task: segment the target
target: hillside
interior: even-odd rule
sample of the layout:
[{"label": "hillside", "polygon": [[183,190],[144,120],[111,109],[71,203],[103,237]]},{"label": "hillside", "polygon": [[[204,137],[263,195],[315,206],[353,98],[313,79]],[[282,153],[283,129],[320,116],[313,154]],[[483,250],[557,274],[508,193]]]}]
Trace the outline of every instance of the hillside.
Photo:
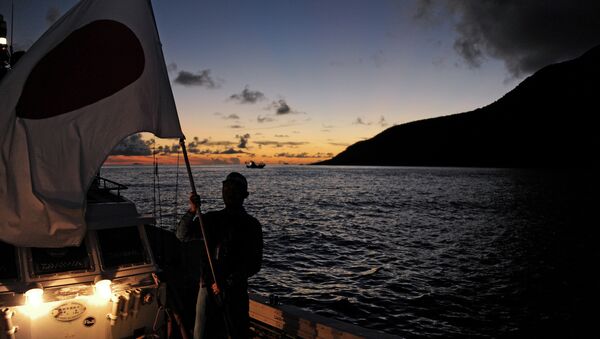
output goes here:
[{"label": "hillside", "polygon": [[575,59],[547,66],[527,78],[511,91],[498,100],[484,107],[468,112],[412,122],[391,127],[370,139],[353,144],[333,158],[316,164],[327,165],[445,166],[518,167],[575,167],[591,165],[593,155],[597,150],[599,136],[594,119],[599,112],[600,90],[600,45]]}]

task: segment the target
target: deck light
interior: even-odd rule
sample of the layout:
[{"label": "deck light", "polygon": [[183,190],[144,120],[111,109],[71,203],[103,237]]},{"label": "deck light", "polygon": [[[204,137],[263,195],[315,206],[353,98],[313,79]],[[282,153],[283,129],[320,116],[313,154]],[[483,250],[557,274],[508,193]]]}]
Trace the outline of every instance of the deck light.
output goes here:
[{"label": "deck light", "polygon": [[4,37],[0,37],[0,45],[7,45],[7,39]]},{"label": "deck light", "polygon": [[104,279],[97,281],[94,286],[95,288],[95,295],[104,300],[108,300],[111,298],[112,294],[111,284],[112,284],[111,280],[107,279]]},{"label": "deck light", "polygon": [[38,283],[33,286],[28,290],[25,293],[26,300],[26,304],[30,306],[38,306],[42,304],[43,302],[43,289],[42,285]]}]

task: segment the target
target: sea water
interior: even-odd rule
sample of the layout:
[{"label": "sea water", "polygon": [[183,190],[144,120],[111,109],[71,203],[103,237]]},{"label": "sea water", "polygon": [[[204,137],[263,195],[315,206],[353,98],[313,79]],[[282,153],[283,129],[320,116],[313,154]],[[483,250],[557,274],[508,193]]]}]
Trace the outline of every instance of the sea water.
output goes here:
[{"label": "sea water", "polygon": [[[362,326],[409,338],[442,337],[513,337],[586,336],[597,321],[598,280],[595,276],[599,262],[594,217],[596,207],[594,175],[583,171],[456,168],[268,166],[263,169],[248,169],[242,166],[199,166],[192,169],[204,212],[222,208],[221,182],[230,171],[238,171],[247,176],[250,194],[245,208],[262,222],[265,242],[263,269],[250,282],[250,291],[266,296],[276,294],[281,302]],[[186,209],[190,188],[185,167],[116,166],[104,166],[101,176],[130,186],[123,194],[138,204],[139,213],[156,213],[158,226],[172,229]]]}]

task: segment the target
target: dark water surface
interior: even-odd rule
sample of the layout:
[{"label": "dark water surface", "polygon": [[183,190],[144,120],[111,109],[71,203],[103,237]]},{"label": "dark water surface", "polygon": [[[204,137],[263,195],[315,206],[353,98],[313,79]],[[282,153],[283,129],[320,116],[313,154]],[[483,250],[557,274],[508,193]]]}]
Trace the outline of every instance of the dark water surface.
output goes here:
[{"label": "dark water surface", "polygon": [[[193,168],[196,184],[203,201],[203,211],[222,208],[220,197],[221,182],[230,171],[238,171],[247,176],[251,194],[246,204],[248,212],[262,221],[265,240],[264,262],[262,271],[250,280],[250,289],[262,295],[277,294],[283,303],[292,304],[317,313],[405,337],[588,337],[598,320],[599,257],[595,190],[598,186],[595,177],[585,172],[498,169],[351,167],[268,166],[263,169],[247,169],[241,166],[213,166]],[[185,168],[161,167],[156,185],[152,167],[103,167],[102,176],[129,185],[125,195],[137,203],[139,211],[150,213],[156,208],[164,227],[170,227],[186,208],[189,185]]]}]

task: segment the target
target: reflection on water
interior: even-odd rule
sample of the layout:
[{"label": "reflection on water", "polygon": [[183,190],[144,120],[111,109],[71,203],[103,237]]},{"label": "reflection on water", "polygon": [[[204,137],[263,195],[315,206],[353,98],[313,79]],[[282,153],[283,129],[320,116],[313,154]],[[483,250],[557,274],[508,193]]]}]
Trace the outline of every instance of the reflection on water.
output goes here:
[{"label": "reflection on water", "polygon": [[[589,215],[597,209],[593,193],[597,187],[596,178],[583,172],[571,173],[528,170],[492,169],[346,167],[271,166],[259,170],[236,166],[193,168],[204,211],[223,207],[220,198],[221,181],[232,169],[248,176],[250,194],[246,209],[262,222],[265,236],[265,252],[263,270],[250,281],[250,289],[264,295],[277,294],[283,302],[357,324],[406,337],[429,337],[580,336],[592,329],[599,284],[593,273],[599,262],[594,229],[596,220]],[[165,167],[160,169],[160,192],[153,193],[152,167],[104,167],[102,176],[130,185],[126,195],[137,203],[142,213],[161,208],[162,226],[170,228],[186,208],[189,188],[183,168]]]}]

